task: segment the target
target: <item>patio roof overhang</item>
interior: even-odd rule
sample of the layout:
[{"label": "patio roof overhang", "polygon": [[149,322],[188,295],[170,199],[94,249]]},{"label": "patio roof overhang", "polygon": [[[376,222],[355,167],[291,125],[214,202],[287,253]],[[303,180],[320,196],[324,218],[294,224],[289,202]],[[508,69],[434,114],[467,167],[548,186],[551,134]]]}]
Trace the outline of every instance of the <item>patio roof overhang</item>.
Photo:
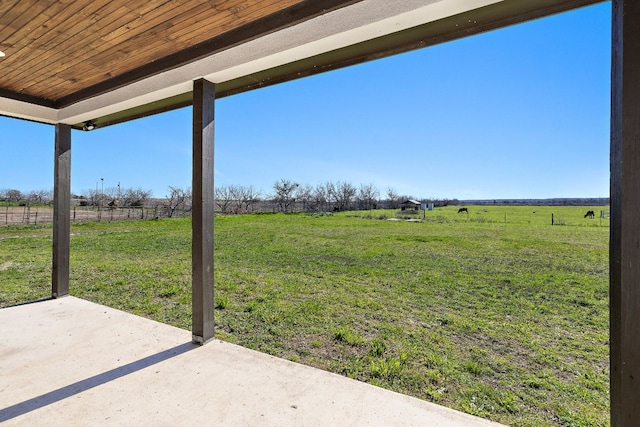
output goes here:
[{"label": "patio roof overhang", "polygon": [[143,1],[117,0],[88,2],[80,1],[9,0],[0,4],[0,50],[6,54],[0,60],[0,114],[49,124],[62,123],[81,129],[83,122],[91,120],[99,127],[189,105],[192,101],[192,81],[202,78],[215,83],[217,98],[463,37],[473,34],[595,3],[600,0],[372,0],[233,0],[202,2],[197,0],[174,1],[168,0]]}]

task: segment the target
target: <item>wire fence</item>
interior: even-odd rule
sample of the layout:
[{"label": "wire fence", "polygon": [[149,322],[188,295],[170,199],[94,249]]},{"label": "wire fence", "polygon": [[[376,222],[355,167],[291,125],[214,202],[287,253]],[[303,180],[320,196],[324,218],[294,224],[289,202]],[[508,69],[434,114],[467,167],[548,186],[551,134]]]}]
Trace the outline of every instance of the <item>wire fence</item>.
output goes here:
[{"label": "wire fence", "polygon": [[[143,207],[110,207],[104,208],[88,206],[71,206],[70,219],[73,222],[89,222],[155,219],[174,217],[183,217],[191,215],[191,211],[186,209],[171,209],[165,206]],[[50,206],[10,206],[0,206],[0,226],[5,225],[32,225],[53,223],[53,208]]]}]

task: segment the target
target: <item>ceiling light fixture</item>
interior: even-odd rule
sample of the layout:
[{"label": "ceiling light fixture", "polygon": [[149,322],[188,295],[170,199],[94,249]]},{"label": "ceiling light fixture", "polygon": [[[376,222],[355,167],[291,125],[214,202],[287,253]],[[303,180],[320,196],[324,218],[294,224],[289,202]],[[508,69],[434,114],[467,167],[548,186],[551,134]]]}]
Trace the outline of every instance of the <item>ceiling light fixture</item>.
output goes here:
[{"label": "ceiling light fixture", "polygon": [[87,121],[83,123],[83,130],[86,131],[90,131],[95,129],[96,128],[96,124],[94,122],[90,121]]}]

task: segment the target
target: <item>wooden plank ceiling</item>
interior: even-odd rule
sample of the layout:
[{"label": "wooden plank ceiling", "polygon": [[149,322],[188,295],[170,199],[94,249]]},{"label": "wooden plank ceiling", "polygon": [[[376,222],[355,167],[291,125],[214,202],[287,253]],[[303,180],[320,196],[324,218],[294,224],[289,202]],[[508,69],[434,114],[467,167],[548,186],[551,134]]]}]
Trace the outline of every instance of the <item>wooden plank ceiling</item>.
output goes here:
[{"label": "wooden plank ceiling", "polygon": [[[0,49],[6,56],[0,59],[0,95],[6,97],[58,108],[122,85],[143,77],[192,61],[202,54],[197,47],[230,32],[249,27],[254,29],[241,35],[245,40],[275,30],[283,22],[290,25],[295,19],[303,20],[318,12],[307,5],[312,2],[301,0],[99,0],[1,0],[0,5]],[[350,3],[337,1],[319,2],[329,6]],[[280,20],[268,19],[278,14],[286,16]],[[268,22],[263,26],[255,25],[261,22]],[[183,53],[191,48],[192,53]]]}]

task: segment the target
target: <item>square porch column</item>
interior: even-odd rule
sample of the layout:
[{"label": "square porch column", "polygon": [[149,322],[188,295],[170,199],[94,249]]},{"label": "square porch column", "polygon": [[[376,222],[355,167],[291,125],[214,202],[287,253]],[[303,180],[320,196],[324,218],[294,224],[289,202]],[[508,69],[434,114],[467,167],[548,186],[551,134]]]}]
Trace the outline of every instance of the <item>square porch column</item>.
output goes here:
[{"label": "square porch column", "polygon": [[612,0],[612,68],[611,89],[612,93],[611,116],[611,217],[610,240],[610,324],[611,426],[640,426],[640,207],[640,2],[629,0]]},{"label": "square porch column", "polygon": [[70,243],[70,178],[71,156],[71,126],[63,124],[55,124],[55,152],[54,175],[53,234],[52,273],[52,298],[58,298],[69,294],[69,265]]},{"label": "square porch column", "polygon": [[214,179],[213,175],[214,161],[214,116],[215,88],[214,84],[202,78],[193,82],[193,170],[192,193],[192,337],[194,342],[204,344],[214,337],[213,299],[214,291],[214,241],[213,237],[214,205]]}]

